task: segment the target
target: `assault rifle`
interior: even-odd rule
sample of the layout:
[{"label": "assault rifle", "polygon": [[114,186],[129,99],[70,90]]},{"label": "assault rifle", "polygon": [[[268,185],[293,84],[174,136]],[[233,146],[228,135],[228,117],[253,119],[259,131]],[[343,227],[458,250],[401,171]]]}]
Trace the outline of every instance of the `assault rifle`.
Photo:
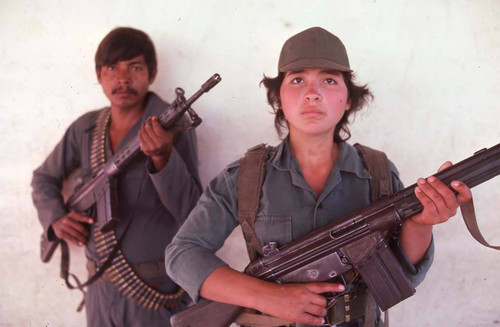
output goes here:
[{"label": "assault rifle", "polygon": [[[66,206],[72,211],[84,213],[94,210],[98,226],[102,232],[107,232],[114,228],[120,219],[117,216],[117,205],[115,176],[124,170],[125,166],[140,152],[140,143],[137,136],[129,142],[109,160],[103,168],[90,180],[84,184],[73,193],[67,201]],[[214,74],[211,78],[206,81],[196,93],[186,100],[184,96],[184,90],[180,88],[175,88],[176,98],[171,105],[167,107],[163,113],[158,116],[158,119],[163,128],[168,129],[174,128],[177,121],[188,111],[192,123],[188,128],[193,128],[199,125],[202,121],[191,106],[199,97],[210,90],[221,81],[220,75]],[[41,258],[43,262],[48,262],[60,241],[58,238],[51,242],[42,234],[41,247]]]},{"label": "assault rifle", "polygon": [[[279,248],[272,242],[263,247],[264,256],[253,261],[245,268],[245,273],[263,280],[277,283],[338,282],[346,284],[344,277],[357,271],[370,291],[379,307],[384,311],[414,294],[415,289],[405,276],[400,265],[387,244],[384,231],[397,229],[404,221],[421,212],[424,208],[414,194],[415,184],[389,196],[381,199],[337,221],[305,235]],[[500,143],[491,148],[480,150],[470,157],[434,175],[450,187],[451,180],[459,180],[472,188],[500,174]],[[218,302],[206,301],[195,305],[173,316],[171,320],[172,327],[229,326],[242,311],[242,307]]]}]

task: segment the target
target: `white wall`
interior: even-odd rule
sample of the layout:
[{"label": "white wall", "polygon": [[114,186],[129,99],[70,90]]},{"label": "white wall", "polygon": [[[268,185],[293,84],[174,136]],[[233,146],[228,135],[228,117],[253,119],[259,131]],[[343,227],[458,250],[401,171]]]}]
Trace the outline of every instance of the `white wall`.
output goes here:
[{"label": "white wall", "polygon": [[[264,90],[258,86],[263,74],[274,76],[281,44],[292,35],[311,26],[321,26],[338,35],[346,44],[352,65],[362,83],[369,83],[376,96],[370,108],[358,116],[352,128],[352,140],[385,150],[398,167],[405,184],[410,185],[418,178],[433,173],[444,160],[459,161],[481,148],[495,145],[500,139],[498,93],[500,82],[500,2],[496,1],[375,1],[223,1],[102,1],[3,0],[0,15],[0,58],[3,69],[0,75],[0,166],[0,214],[2,218],[0,233],[0,326],[85,326],[85,314],[75,312],[81,294],[66,289],[58,275],[58,256],[48,265],[39,261],[39,238],[41,231],[30,197],[31,171],[38,166],[60,138],[71,121],[88,110],[107,104],[94,75],[93,58],[97,45],[107,32],[117,26],[132,26],[146,31],[155,42],[159,57],[159,74],[153,89],[171,101],[174,88],[181,85],[189,95],[216,71],[222,76],[223,82],[198,101],[194,107],[205,121],[198,131],[200,150],[200,170],[204,185],[227,164],[242,155],[247,148],[261,142],[278,143]],[[416,295],[391,310],[392,326],[497,326],[500,320],[498,260],[500,253],[482,247],[472,240],[458,214],[451,222],[435,228],[436,256],[434,265]],[[480,223],[488,240],[500,244],[499,211],[500,177],[474,190]],[[244,250],[236,235],[222,252],[237,267],[243,267]],[[85,274],[80,249],[72,249],[72,269],[83,278]]]}]

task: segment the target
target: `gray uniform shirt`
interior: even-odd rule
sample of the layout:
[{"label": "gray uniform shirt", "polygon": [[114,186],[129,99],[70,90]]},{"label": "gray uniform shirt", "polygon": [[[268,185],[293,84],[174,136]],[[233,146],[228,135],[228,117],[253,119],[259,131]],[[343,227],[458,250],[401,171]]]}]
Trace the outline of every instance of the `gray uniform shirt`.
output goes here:
[{"label": "gray uniform shirt", "polygon": [[[175,132],[172,154],[167,165],[160,171],[156,172],[149,158],[141,152],[127,165],[125,171],[117,175],[118,191],[118,208],[120,221],[116,229],[117,237],[121,236],[127,223],[131,220],[130,226],[123,240],[121,248],[126,259],[131,263],[158,260],[163,260],[164,250],[188,215],[201,194],[201,185],[199,180],[196,136],[194,130]],[[61,194],[62,181],[78,168],[81,168],[81,174],[84,180],[88,180],[91,176],[89,156],[92,134],[100,109],[85,114],[72,123],[61,140],[41,166],[34,171],[32,182],[33,192],[33,200],[45,233],[48,233],[49,239],[54,236],[50,225],[56,220],[68,213]],[[131,129],[118,146],[117,151],[121,150],[127,142],[136,137],[142,123],[149,117],[162,113],[169,106],[151,91],[147,96],[147,102],[144,115]],[[86,247],[86,255],[94,261],[99,262],[92,236]],[[166,292],[175,290],[176,286],[168,278],[160,289]],[[108,136],[105,147],[108,160],[112,153]],[[181,123],[187,124],[187,117],[183,117]],[[91,233],[95,232],[92,226]]]},{"label": "gray uniform shirt", "polygon": [[[264,244],[273,240],[281,246],[301,236],[338,219],[370,203],[370,192],[369,181],[371,177],[354,147],[344,142],[340,144],[339,159],[332,169],[321,194],[317,195],[307,183],[295,158],[291,154],[287,139],[277,147],[272,149],[267,164],[258,215],[255,222],[256,237]],[[237,184],[240,161],[236,161],[228,166],[210,183],[186,221],[166,250],[166,262],[167,272],[171,278],[185,289],[196,302],[199,298],[199,290],[203,282],[215,269],[226,264],[214,254],[223,244],[226,238],[238,224]],[[401,263],[404,271],[414,285],[420,284],[432,262],[433,248],[432,244],[423,259],[414,267],[395,242],[394,252]],[[391,163],[395,191],[403,188],[396,169]]]}]

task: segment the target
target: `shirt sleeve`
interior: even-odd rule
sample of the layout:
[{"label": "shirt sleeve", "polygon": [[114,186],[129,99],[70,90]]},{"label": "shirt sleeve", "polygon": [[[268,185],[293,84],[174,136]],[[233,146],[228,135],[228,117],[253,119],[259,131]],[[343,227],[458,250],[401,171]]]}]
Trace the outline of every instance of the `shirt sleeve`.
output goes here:
[{"label": "shirt sleeve", "polygon": [[175,282],[185,289],[194,301],[199,301],[199,291],[206,278],[216,269],[227,264],[216,256],[215,252],[223,245],[225,240],[238,224],[236,217],[237,206],[236,181],[237,174],[225,170],[214,179],[210,183],[197,204],[166,250],[165,256],[167,272]]},{"label": "shirt sleeve", "polygon": [[198,155],[196,135],[194,129],[191,130],[177,132],[174,137],[173,149],[167,164],[161,171],[156,171],[150,157],[147,161],[147,169],[150,177],[160,199],[165,207],[178,221],[180,227],[196,203],[202,193],[201,184],[198,172]]},{"label": "shirt sleeve", "polygon": [[60,142],[56,146],[43,163],[34,171],[31,184],[32,188],[32,199],[45,234],[51,240],[54,238],[50,227],[53,222],[59,218],[65,215],[68,211],[64,203],[62,192],[63,181],[76,169],[80,166],[80,147],[78,135],[82,131],[77,120],[68,128]]},{"label": "shirt sleeve", "polygon": [[[433,238],[423,258],[416,264],[412,264],[409,259],[401,248],[399,240],[399,231],[397,231],[390,243],[393,252],[401,265],[406,276],[412,284],[416,287],[424,280],[426,275],[432,264],[434,256],[434,242]],[[405,187],[399,178],[399,173],[391,161],[391,170],[393,173],[393,181],[394,193],[401,190]]]}]

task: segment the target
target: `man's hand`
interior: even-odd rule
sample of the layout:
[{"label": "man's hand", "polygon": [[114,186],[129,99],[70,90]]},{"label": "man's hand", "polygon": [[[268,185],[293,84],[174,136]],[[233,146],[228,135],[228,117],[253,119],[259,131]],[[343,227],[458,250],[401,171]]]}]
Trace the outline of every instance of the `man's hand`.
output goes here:
[{"label": "man's hand", "polygon": [[159,171],[164,168],[168,161],[172,150],[173,132],[165,130],[160,124],[157,117],[149,117],[143,124],[138,134],[138,138],[140,143],[140,147],[142,152],[151,158],[156,170]]},{"label": "man's hand", "polygon": [[[457,181],[452,181],[451,186],[457,193],[457,195],[436,177],[432,176],[426,179],[420,178],[417,182],[418,187],[414,190],[416,195],[424,207],[424,210],[418,215],[414,216],[411,220],[417,224],[426,225],[433,225],[445,222],[456,214],[457,209],[460,205],[472,200],[472,195],[470,190],[464,183]],[[448,160],[439,168],[438,172],[452,165]]]},{"label": "man's hand", "polygon": [[94,222],[92,218],[86,216],[75,212],[71,212],[66,215],[60,218],[53,222],[51,226],[56,236],[61,239],[72,242],[80,246],[82,246],[88,242],[89,234],[88,230],[84,224],[91,224]]}]

